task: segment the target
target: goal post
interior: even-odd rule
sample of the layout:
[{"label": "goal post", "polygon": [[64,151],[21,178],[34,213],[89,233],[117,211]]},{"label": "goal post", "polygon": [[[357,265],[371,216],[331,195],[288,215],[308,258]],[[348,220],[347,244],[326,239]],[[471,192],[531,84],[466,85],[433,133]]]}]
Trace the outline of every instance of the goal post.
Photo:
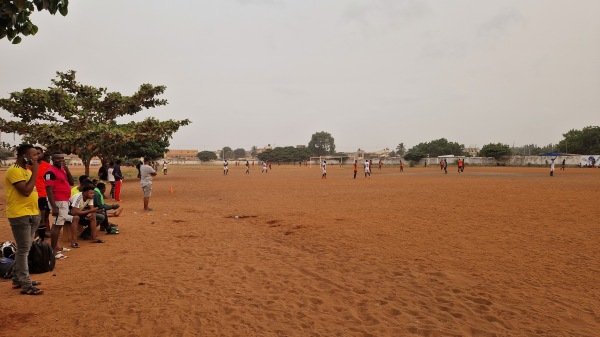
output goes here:
[{"label": "goal post", "polygon": [[321,163],[324,161],[326,161],[328,165],[337,165],[342,166],[344,157],[340,156],[320,156],[318,157],[310,157],[309,164],[311,168],[313,164],[314,164],[320,167]]}]

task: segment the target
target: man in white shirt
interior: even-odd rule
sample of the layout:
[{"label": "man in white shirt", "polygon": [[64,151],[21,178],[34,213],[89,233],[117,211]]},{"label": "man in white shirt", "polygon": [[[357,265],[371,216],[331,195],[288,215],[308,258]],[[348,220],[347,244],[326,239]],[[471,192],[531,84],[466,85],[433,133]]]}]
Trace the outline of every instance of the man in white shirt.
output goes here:
[{"label": "man in white shirt", "polygon": [[365,160],[364,167],[365,178],[369,177],[369,180],[371,175],[370,168],[370,164],[368,160]]},{"label": "man in white shirt", "polygon": [[[94,186],[87,185],[82,188],[82,192],[74,194],[69,200],[70,211],[73,216],[73,223],[72,230],[77,230],[78,224],[90,226],[91,234],[91,243],[104,243],[104,240],[97,239],[96,233],[97,231],[96,226],[97,226],[95,213],[97,212],[97,208],[93,205],[94,193]],[[74,248],[79,248],[78,242],[72,242],[71,247]]]},{"label": "man in white shirt", "polygon": [[151,159],[147,158],[144,158],[144,164],[140,166],[140,181],[144,196],[144,211],[152,211],[152,208],[148,208],[150,198],[152,193],[152,178],[157,175],[156,171],[153,167],[149,165]]},{"label": "man in white shirt", "polygon": [[323,161],[322,165],[321,163],[322,171],[322,179],[327,179],[326,174],[327,174],[326,171],[326,165],[327,167],[326,161]]},{"label": "man in white shirt", "polygon": [[229,160],[225,159],[223,164],[224,166],[224,175],[227,175],[228,173],[228,161]]}]

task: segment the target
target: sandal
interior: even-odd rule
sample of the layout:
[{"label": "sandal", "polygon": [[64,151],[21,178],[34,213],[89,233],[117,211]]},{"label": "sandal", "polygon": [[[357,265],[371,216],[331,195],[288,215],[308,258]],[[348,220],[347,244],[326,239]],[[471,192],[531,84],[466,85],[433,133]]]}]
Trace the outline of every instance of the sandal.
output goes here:
[{"label": "sandal", "polygon": [[34,286],[30,286],[32,287],[30,287],[26,289],[23,289],[19,292],[24,295],[42,295],[44,292],[40,289]]},{"label": "sandal", "polygon": [[55,259],[59,259],[63,260],[68,258],[69,257],[65,255],[59,252],[59,254],[58,252],[55,256]]},{"label": "sandal", "polygon": [[77,244],[79,243],[72,243],[71,246],[71,248],[79,248],[81,247]]},{"label": "sandal", "polygon": [[[12,282],[12,288],[14,289],[18,289],[22,288],[22,285],[19,283]],[[40,281],[31,281],[32,286],[37,286],[42,284],[42,282]]]},{"label": "sandal", "polygon": [[105,241],[100,239],[98,239],[90,241],[90,243],[105,243]]}]

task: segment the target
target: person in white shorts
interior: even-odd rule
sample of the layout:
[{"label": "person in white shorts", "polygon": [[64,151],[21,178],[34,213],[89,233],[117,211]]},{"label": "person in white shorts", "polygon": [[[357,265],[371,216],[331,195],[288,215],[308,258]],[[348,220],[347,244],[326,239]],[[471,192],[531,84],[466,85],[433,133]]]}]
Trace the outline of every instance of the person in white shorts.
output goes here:
[{"label": "person in white shorts", "polygon": [[369,180],[371,175],[370,168],[370,164],[368,160],[365,160],[364,167],[365,178],[369,177]]},{"label": "person in white shorts", "polygon": [[74,217],[69,214],[69,201],[71,194],[71,188],[74,184],[74,180],[67,165],[65,165],[65,155],[61,153],[55,153],[52,157],[52,166],[49,167],[44,177],[48,201],[51,208],[51,213],[54,219],[51,231],[51,245],[56,258],[60,259],[65,258],[58,246],[58,241],[61,229],[65,222],[71,222],[71,244],[77,244],[77,222],[74,222]]},{"label": "person in white shorts", "polygon": [[149,202],[152,192],[152,177],[156,176],[157,174],[154,168],[149,165],[151,159],[147,158],[144,158],[144,164],[140,166],[140,181],[144,196],[144,211],[152,211],[152,208],[149,208]]},{"label": "person in white shorts", "polygon": [[326,161],[323,161],[322,165],[321,163],[322,171],[322,179],[327,179],[326,165],[327,167]]}]

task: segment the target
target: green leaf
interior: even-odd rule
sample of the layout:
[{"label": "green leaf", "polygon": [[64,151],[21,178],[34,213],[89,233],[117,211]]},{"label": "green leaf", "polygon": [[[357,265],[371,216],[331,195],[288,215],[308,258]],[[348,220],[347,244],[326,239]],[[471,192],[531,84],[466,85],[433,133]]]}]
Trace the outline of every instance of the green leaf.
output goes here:
[{"label": "green leaf", "polygon": [[11,28],[10,27],[7,31],[7,36],[9,40],[13,40],[17,34],[17,31]]},{"label": "green leaf", "polygon": [[14,5],[19,9],[17,10],[22,10],[26,3],[26,0],[13,0]]},{"label": "green leaf", "polygon": [[38,26],[37,26],[33,24],[32,25],[32,35],[33,35],[37,34],[38,30]]},{"label": "green leaf", "polygon": [[22,38],[19,36],[15,37],[12,41],[12,44],[19,44],[21,42]]},{"label": "green leaf", "polygon": [[27,24],[23,26],[21,32],[26,36],[30,35],[32,31],[32,25],[31,23],[27,23]]},{"label": "green leaf", "polygon": [[62,16],[66,16],[68,13],[68,9],[67,5],[62,5],[62,4],[58,6],[59,11]]},{"label": "green leaf", "polygon": [[43,1],[41,0],[33,0],[33,2],[35,5],[38,11],[41,11],[43,8]]},{"label": "green leaf", "polygon": [[56,0],[50,0],[48,10],[53,16],[57,11],[58,9],[58,1]]}]

